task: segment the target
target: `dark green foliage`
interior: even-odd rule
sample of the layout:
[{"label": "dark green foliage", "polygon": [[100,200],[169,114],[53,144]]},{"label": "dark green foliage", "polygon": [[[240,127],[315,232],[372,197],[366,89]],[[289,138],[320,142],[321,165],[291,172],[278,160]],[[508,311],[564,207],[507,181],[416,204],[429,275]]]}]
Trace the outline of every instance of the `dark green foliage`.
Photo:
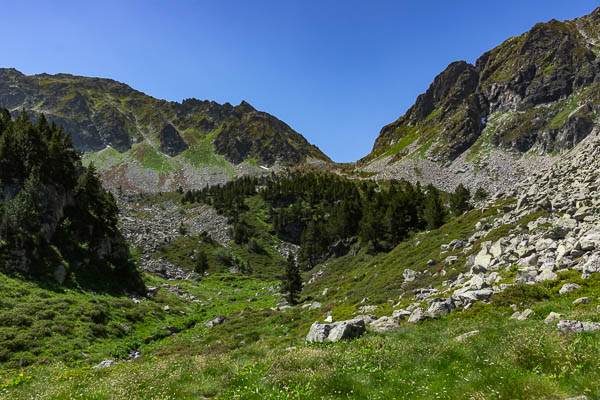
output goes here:
[{"label": "dark green foliage", "polygon": [[447,215],[447,212],[440,197],[439,190],[432,185],[427,185],[427,194],[425,199],[424,216],[425,221],[427,229],[435,229],[439,227],[443,224],[445,216]]},{"label": "dark green foliage", "polygon": [[243,222],[239,222],[234,225],[233,232],[233,236],[235,243],[239,244],[243,244],[248,242],[249,238],[249,229],[247,225]]},{"label": "dark green foliage", "polygon": [[459,216],[471,208],[470,202],[470,193],[468,189],[463,185],[459,184],[456,188],[454,192],[450,197],[450,209],[454,215]]},{"label": "dark green foliage", "polygon": [[299,268],[295,260],[293,255],[290,253],[287,258],[285,270],[285,275],[282,284],[282,288],[286,295],[289,305],[295,305],[297,301],[299,295],[302,289],[302,281]]},{"label": "dark green foliage", "polygon": [[84,280],[100,274],[108,278],[112,276],[132,286],[140,285],[140,281],[134,266],[129,260],[129,252],[117,229],[118,209],[113,196],[102,188],[93,165],[86,168],[82,166],[79,155],[72,147],[71,137],[54,124],[48,124],[43,114],[34,125],[25,112],[12,121],[7,110],[0,110],[0,245],[10,250],[25,251],[27,261],[32,271],[48,272],[62,264],[66,272],[80,273]]},{"label": "dark green foliage", "polygon": [[474,198],[475,201],[483,201],[487,199],[489,195],[487,191],[482,187],[479,187],[476,191],[473,198]]},{"label": "dark green foliage", "polygon": [[200,251],[195,262],[194,267],[194,271],[202,276],[206,271],[208,267],[208,259],[207,255],[205,251]]},{"label": "dark green foliage", "polygon": [[[356,182],[331,173],[299,172],[289,172],[285,174],[256,178],[244,178],[232,181],[224,185],[186,192],[182,198],[183,203],[201,202],[212,205],[222,214],[227,215],[234,226],[232,234],[236,245],[245,244],[255,234],[254,227],[249,226],[243,216],[249,209],[246,201],[258,193],[265,205],[266,218],[270,219],[273,233],[281,239],[300,245],[298,261],[302,268],[312,268],[331,252],[332,246],[354,237],[360,237],[364,246],[371,242],[373,252],[388,250],[425,227],[425,197],[419,184],[415,186],[405,181],[393,181],[383,184],[368,181]],[[436,217],[435,226],[441,224],[447,212],[440,199],[437,203],[442,218]]]}]

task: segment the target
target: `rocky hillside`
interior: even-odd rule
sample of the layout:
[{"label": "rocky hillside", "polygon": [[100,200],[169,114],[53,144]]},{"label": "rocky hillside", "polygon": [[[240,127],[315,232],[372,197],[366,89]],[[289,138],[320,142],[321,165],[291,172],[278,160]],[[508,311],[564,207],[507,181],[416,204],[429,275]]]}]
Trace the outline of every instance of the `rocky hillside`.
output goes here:
[{"label": "rocky hillside", "polygon": [[527,172],[556,160],[550,156],[560,154],[571,149],[598,126],[598,112],[600,108],[600,68],[598,55],[600,51],[600,8],[588,15],[571,21],[560,22],[553,20],[535,25],[530,31],[507,40],[499,46],[481,56],[474,65],[461,61],[452,63],[436,77],[427,91],[419,96],[413,106],[400,118],[382,129],[370,154],[361,161],[364,169],[387,176],[398,176],[437,182],[450,181],[449,186],[462,182],[472,187],[483,185],[499,188],[518,181]]},{"label": "rocky hillside", "polygon": [[262,172],[268,167],[282,167],[302,163],[308,160],[329,161],[328,157],[287,125],[270,114],[258,111],[245,101],[235,107],[227,103],[222,105],[215,102],[187,99],[180,103],[155,99],[124,84],[108,79],[91,78],[64,74],[51,75],[45,74],[27,76],[14,69],[0,69],[0,105],[15,113],[23,109],[35,116],[43,113],[71,134],[75,148],[87,153],[87,157],[100,167],[104,179],[109,185],[141,190],[172,189],[178,186],[198,187],[208,183],[224,182],[237,174]]}]

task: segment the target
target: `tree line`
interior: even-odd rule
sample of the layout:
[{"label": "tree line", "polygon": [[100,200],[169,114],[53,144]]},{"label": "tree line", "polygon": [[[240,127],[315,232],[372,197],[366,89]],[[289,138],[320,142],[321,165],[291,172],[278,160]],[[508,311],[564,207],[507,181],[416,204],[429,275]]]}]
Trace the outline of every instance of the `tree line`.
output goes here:
[{"label": "tree line", "polygon": [[281,238],[300,245],[298,261],[302,268],[311,268],[327,256],[333,245],[355,237],[375,252],[389,250],[414,233],[426,229],[434,229],[442,225],[449,215],[460,215],[470,208],[470,192],[460,184],[453,193],[445,194],[431,185],[423,187],[419,184],[414,185],[409,182],[393,180],[388,182],[358,181],[325,172],[289,172],[284,174],[261,177],[246,177],[196,191],[188,191],[183,195],[182,202],[201,202],[213,205],[219,212],[228,216],[234,225],[234,240],[245,241],[252,237],[252,232],[238,219],[247,209],[245,198],[259,195],[265,203],[266,215],[271,223],[275,234]]}]

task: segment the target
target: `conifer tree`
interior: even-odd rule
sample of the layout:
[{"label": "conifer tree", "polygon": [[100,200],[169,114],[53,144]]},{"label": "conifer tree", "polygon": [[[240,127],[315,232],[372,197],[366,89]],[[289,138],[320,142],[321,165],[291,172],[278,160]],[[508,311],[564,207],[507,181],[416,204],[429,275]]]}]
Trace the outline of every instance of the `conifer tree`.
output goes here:
[{"label": "conifer tree", "polygon": [[287,258],[285,276],[282,285],[283,290],[286,294],[287,300],[290,305],[295,305],[297,301],[299,295],[302,289],[302,282],[301,278],[300,271],[296,262],[293,255],[290,253]]},{"label": "conifer tree", "polygon": [[202,275],[205,273],[208,268],[208,259],[205,251],[203,250],[198,254],[194,267],[194,271],[199,274]]},{"label": "conifer tree", "polygon": [[450,198],[450,206],[451,210],[454,215],[459,216],[471,208],[469,201],[471,196],[469,191],[463,184],[459,184]]},{"label": "conifer tree", "polygon": [[447,213],[445,208],[440,197],[438,189],[432,185],[428,185],[427,188],[428,192],[425,201],[424,213],[424,217],[426,224],[426,229],[435,229],[442,225],[445,217]]}]

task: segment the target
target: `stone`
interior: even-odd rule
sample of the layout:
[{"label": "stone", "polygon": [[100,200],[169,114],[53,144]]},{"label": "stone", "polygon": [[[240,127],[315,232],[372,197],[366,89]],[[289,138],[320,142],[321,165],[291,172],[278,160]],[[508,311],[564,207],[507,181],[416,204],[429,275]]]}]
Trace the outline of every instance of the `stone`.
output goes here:
[{"label": "stone", "polygon": [[411,314],[408,320],[408,322],[413,323],[421,322],[422,321],[433,318],[433,316],[425,311],[424,308],[420,307],[414,310]]},{"label": "stone", "polygon": [[575,283],[566,283],[568,284],[564,284],[559,291],[559,294],[566,294],[571,292],[575,290],[580,288],[580,285],[579,285]]},{"label": "stone", "polygon": [[545,319],[544,322],[545,323],[547,324],[552,323],[557,320],[561,320],[559,319],[565,316],[562,314],[556,313],[551,311]]},{"label": "stone", "polygon": [[517,210],[520,210],[526,207],[530,202],[529,197],[525,194],[524,194],[520,196],[517,201]]},{"label": "stone", "polygon": [[356,318],[351,320],[341,321],[329,324],[318,322],[313,323],[306,338],[306,342],[319,342],[321,343],[327,341],[335,342],[343,339],[359,337],[365,332],[365,320],[363,319]]},{"label": "stone", "polygon": [[379,307],[376,305],[365,305],[367,306],[362,306],[358,308],[359,313],[364,314],[366,314],[374,312]]},{"label": "stone", "polygon": [[472,336],[473,336],[479,333],[479,330],[475,330],[473,331],[467,332],[456,337],[453,339],[459,342],[461,342]]},{"label": "stone", "polygon": [[401,309],[400,309],[398,310],[394,310],[392,314],[392,318],[398,320],[404,320],[411,316],[411,312],[409,311]]},{"label": "stone", "polygon": [[330,315],[326,317],[324,321],[327,323],[329,323],[333,322],[333,317]]},{"label": "stone", "polygon": [[391,317],[384,316],[370,324],[370,327],[377,332],[382,333],[388,332],[394,330],[399,329],[400,325]]},{"label": "stone", "polygon": [[491,255],[495,258],[499,258],[503,255],[505,247],[501,242],[501,240],[497,240],[490,248],[490,251]]},{"label": "stone", "polygon": [[492,256],[488,253],[486,249],[482,249],[476,256],[474,260],[474,266],[480,266],[486,268],[491,264],[492,260]]},{"label": "stone", "polygon": [[405,281],[407,282],[414,281],[416,277],[417,273],[416,271],[409,269],[405,269],[402,275],[403,275]]},{"label": "stone", "polygon": [[540,282],[552,280],[556,280],[558,278],[557,274],[548,269],[544,269],[535,279],[535,282]]},{"label": "stone", "polygon": [[534,268],[528,267],[524,267],[526,268],[519,268],[517,273],[517,277],[515,280],[516,283],[523,283],[530,284],[535,283],[538,273],[536,269]]},{"label": "stone", "polygon": [[91,368],[94,370],[98,370],[115,366],[117,363],[113,360],[105,360]]},{"label": "stone", "polygon": [[515,312],[510,318],[510,319],[519,321],[523,321],[527,319],[534,313],[533,310],[529,309],[527,309],[521,312]]},{"label": "stone", "polygon": [[169,312],[170,311],[170,307],[169,305],[165,305],[163,309],[165,312]]},{"label": "stone", "polygon": [[205,323],[205,327],[210,328],[222,324],[227,320],[226,317],[222,316],[218,316],[214,318]]},{"label": "stone", "polygon": [[574,219],[578,221],[582,221],[587,217],[592,215],[593,214],[593,210],[589,207],[587,206],[583,206],[578,209],[573,216],[573,220]]},{"label": "stone", "polygon": [[480,275],[475,275],[463,286],[468,287],[473,290],[478,290],[484,288],[488,286],[484,278]]},{"label": "stone", "polygon": [[426,265],[430,267],[434,266],[438,263],[435,260],[431,259],[427,261]]},{"label": "stone", "polygon": [[585,304],[589,304],[591,300],[589,297],[582,297],[580,298],[579,298],[574,301],[573,302],[574,305]]},{"label": "stone", "polygon": [[560,320],[557,325],[558,330],[564,333],[576,333],[592,331],[596,331],[600,330],[600,323],[596,322],[583,322],[575,320]]},{"label": "stone", "polygon": [[427,313],[428,313],[434,316],[448,314],[452,312],[455,308],[455,307],[451,299],[440,298],[436,298],[431,301]]},{"label": "stone", "polygon": [[308,307],[310,311],[311,310],[320,309],[322,306],[322,304],[318,302],[314,302]]},{"label": "stone", "polygon": [[581,238],[579,242],[579,246],[578,246],[581,250],[585,252],[594,250],[596,248],[600,248],[600,234],[596,233],[591,233]]},{"label": "stone", "polygon": [[306,341],[312,343],[321,343],[327,340],[332,324],[321,323],[319,322],[315,322],[311,325],[308,335],[307,333]]}]

